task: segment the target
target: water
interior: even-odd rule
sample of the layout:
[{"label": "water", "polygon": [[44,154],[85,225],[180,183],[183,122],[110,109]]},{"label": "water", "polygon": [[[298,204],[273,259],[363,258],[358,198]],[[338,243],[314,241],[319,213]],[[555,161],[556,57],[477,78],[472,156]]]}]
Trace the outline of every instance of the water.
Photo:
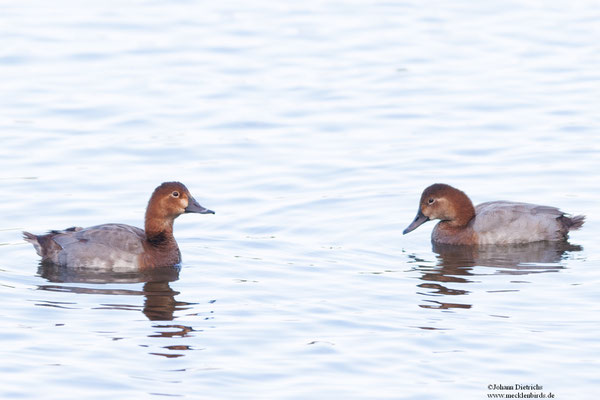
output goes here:
[{"label": "water", "polygon": [[[598,203],[600,64],[600,10],[594,2],[383,2],[285,2],[107,1],[93,5],[65,0],[49,4],[37,1],[0,4],[1,25],[0,168],[0,289],[3,299],[0,397],[25,399],[124,398],[269,398],[486,399],[489,394],[518,393],[518,389],[503,391],[488,385],[538,384],[544,388],[520,392],[553,393],[557,399],[593,399],[600,382],[598,329],[600,266]],[[216,215],[183,215],[174,226],[183,257],[182,267],[157,276],[77,274],[42,265],[32,247],[21,240],[20,233],[112,222],[141,226],[147,198],[158,183],[175,179],[184,182],[201,204],[216,211]],[[476,203],[501,199],[541,203],[588,216],[583,230],[571,234],[569,246],[541,244],[473,250],[433,248],[429,240],[432,222],[403,237],[401,231],[413,220],[422,188],[437,181],[452,184],[466,191]]]}]

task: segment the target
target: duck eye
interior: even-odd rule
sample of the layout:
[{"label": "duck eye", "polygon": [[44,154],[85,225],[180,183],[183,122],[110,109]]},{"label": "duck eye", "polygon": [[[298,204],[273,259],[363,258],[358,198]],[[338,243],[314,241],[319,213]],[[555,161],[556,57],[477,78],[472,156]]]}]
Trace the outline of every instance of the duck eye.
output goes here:
[{"label": "duck eye", "polygon": [[178,191],[173,191],[172,193],[172,197],[176,197],[175,198],[179,197],[179,195],[180,195]]},{"label": "duck eye", "polygon": [[434,203],[435,201],[435,199],[434,198],[430,198],[428,201],[429,206],[430,205]]}]

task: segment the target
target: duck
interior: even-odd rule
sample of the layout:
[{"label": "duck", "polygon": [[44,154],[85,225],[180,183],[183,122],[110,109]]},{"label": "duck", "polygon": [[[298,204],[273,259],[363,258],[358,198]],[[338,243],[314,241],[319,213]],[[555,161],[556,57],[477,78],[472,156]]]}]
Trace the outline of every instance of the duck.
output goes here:
[{"label": "duck", "polygon": [[586,219],[584,215],[571,216],[554,207],[527,203],[507,201],[492,201],[473,206],[472,200],[462,191],[447,184],[437,183],[426,188],[421,195],[417,215],[402,234],[407,234],[426,222],[437,219],[441,220],[432,230],[432,242],[437,244],[460,245],[486,245],[530,243],[540,241],[556,241],[567,240],[569,231],[580,229]]},{"label": "duck", "polygon": [[150,198],[146,209],[144,229],[124,224],[112,223],[98,225],[86,228],[74,227],[62,230],[53,230],[42,236],[23,231],[23,239],[32,244],[44,263],[50,263],[63,267],[81,269],[89,268],[98,270],[129,271],[147,270],[178,265],[181,261],[181,253],[173,234],[173,225],[176,218],[184,213],[214,214],[214,212],[200,205],[190,193],[186,186],[179,182],[164,182],[155,189]]}]

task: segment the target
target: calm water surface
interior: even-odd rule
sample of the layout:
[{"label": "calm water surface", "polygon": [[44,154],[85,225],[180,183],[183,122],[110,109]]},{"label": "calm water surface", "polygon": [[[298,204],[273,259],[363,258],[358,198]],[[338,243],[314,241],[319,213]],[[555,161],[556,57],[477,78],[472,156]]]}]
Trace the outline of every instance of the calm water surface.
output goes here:
[{"label": "calm water surface", "polygon": [[[600,264],[598,188],[600,165],[600,9],[596,2],[392,2],[290,2],[106,1],[97,4],[63,1],[2,2],[0,9],[2,95],[0,99],[0,290],[2,297],[0,397],[13,399],[188,398],[487,399],[489,394],[519,392],[488,389],[488,385],[538,385],[544,388],[520,392],[554,395],[558,399],[596,399],[600,381]],[[183,215],[174,228],[183,256],[182,267],[148,275],[76,273],[40,263],[32,247],[21,240],[21,233],[116,221],[141,226],[146,203],[153,188],[166,179],[183,181],[200,202],[217,215]],[[569,243],[473,248],[431,247],[431,222],[404,237],[401,232],[412,220],[422,188],[441,181],[464,189],[476,203],[502,199],[549,204],[588,218],[583,230],[572,233]]]}]

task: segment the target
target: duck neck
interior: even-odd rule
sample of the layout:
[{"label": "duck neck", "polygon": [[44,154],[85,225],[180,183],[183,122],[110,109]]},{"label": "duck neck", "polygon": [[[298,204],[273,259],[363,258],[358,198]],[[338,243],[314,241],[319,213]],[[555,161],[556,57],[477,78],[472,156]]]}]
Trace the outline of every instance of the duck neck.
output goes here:
[{"label": "duck neck", "polygon": [[157,218],[149,218],[146,215],[145,226],[146,239],[153,247],[177,247],[173,234],[173,219]]},{"label": "duck neck", "polygon": [[469,223],[475,216],[475,209],[471,201],[468,196],[462,192],[458,191],[457,195],[460,197],[453,202],[454,206],[452,212],[452,217],[447,221],[450,226],[457,227],[463,227],[469,224]]}]

